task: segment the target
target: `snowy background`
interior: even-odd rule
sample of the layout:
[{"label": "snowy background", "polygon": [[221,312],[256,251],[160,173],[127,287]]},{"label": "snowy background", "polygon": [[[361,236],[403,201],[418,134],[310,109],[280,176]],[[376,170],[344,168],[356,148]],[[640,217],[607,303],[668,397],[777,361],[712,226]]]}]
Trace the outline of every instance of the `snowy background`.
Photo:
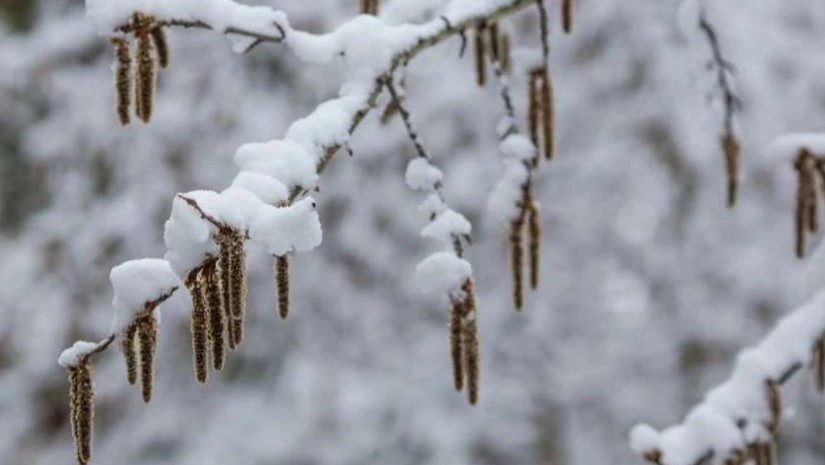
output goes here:
[{"label": "snowy background", "polygon": [[[445,197],[474,223],[471,259],[479,293],[482,354],[480,405],[472,408],[451,387],[445,307],[439,296],[421,295],[414,283],[415,264],[433,250],[417,234],[425,222],[415,209],[421,197],[404,186],[404,167],[414,152],[398,119],[383,127],[372,114],[353,138],[353,159],[341,153],[323,175],[318,199],[324,244],[293,262],[293,307],[288,321],[277,321],[270,260],[263,250],[251,250],[249,325],[243,348],[230,354],[226,369],[204,388],[192,379],[186,299],[173,298],[165,307],[159,342],[155,396],[148,406],[126,382],[122,357],[110,350],[95,363],[96,415],[94,464],[538,464],[641,463],[627,447],[627,430],[639,420],[661,427],[678,421],[706,390],[726,377],[737,350],[760,339],[777,319],[807,299],[818,285],[805,262],[794,259],[792,213],[795,184],[791,160],[766,150],[773,138],[787,132],[825,130],[825,3],[812,0],[714,0],[710,12],[728,60],[733,63],[743,108],[738,121],[743,149],[743,178],[739,204],[732,212],[724,206],[724,170],[718,146],[720,123],[705,42],[679,33],[676,1],[576,0],[573,35],[563,35],[551,0],[551,63],[556,86],[559,141],[557,159],[542,168],[537,183],[543,214],[543,281],[520,315],[511,309],[504,234],[488,217],[485,200],[501,171],[494,130],[502,110],[493,85],[477,89],[470,55],[459,61],[457,40],[414,61],[408,82],[409,104],[426,144],[445,173]],[[175,192],[226,187],[236,171],[231,156],[242,143],[281,137],[288,125],[337,92],[338,69],[304,64],[276,45],[264,45],[243,56],[233,54],[226,40],[208,31],[170,31],[172,63],[161,75],[152,124],[118,128],[112,109],[110,47],[87,20],[80,0],[0,0],[0,361],[0,463],[11,465],[72,464],[66,375],[54,360],[75,339],[104,337],[111,322],[109,269],[127,259],[164,254],[162,232]],[[825,403],[806,374],[782,389],[794,410],[780,436],[780,461],[797,465],[820,463],[825,459]],[[279,1],[271,4],[288,12],[293,27],[321,33],[356,15],[355,0]],[[421,20],[431,18],[445,1],[384,0],[381,14],[390,21],[418,6]],[[536,14],[530,10],[505,23],[519,47],[536,48]],[[516,67],[513,82],[518,112],[525,113],[525,74]]]}]

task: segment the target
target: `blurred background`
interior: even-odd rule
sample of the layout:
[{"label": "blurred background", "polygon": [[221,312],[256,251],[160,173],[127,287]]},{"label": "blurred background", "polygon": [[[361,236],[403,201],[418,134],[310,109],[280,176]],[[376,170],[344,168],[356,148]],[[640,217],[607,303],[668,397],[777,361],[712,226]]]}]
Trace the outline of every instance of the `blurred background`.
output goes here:
[{"label": "blurred background", "polygon": [[[501,172],[494,128],[502,113],[495,86],[475,87],[471,55],[458,59],[458,39],[416,59],[407,78],[408,105],[437,163],[445,170],[446,199],[474,223],[472,261],[479,291],[482,352],[481,404],[472,409],[451,387],[445,302],[415,289],[414,265],[437,245],[420,238],[419,196],[403,185],[404,166],[414,153],[398,118],[383,127],[373,113],[354,136],[352,159],[341,153],[322,176],[319,204],[324,231],[322,247],[293,261],[293,310],[287,322],[277,321],[270,260],[262,250],[250,249],[250,318],[244,347],[230,355],[226,369],[204,387],[193,381],[186,300],[178,297],[165,304],[158,353],[155,397],[147,406],[126,382],[122,357],[112,349],[95,362],[96,422],[93,464],[398,465],[642,463],[627,450],[627,430],[639,420],[661,427],[678,421],[706,390],[726,378],[738,349],[756,342],[778,319],[810,296],[807,264],[794,258],[792,213],[795,179],[790,159],[771,154],[767,147],[777,134],[825,129],[825,3],[812,0],[714,0],[708,12],[734,71],[743,108],[738,117],[743,167],[739,206],[725,208],[723,160],[718,146],[721,116],[706,43],[680,34],[675,0],[575,0],[574,34],[561,34],[557,0],[550,0],[552,63],[557,99],[558,156],[542,168],[537,182],[543,210],[542,282],[520,315],[511,308],[504,234],[488,219],[486,198]],[[266,44],[241,57],[223,37],[206,31],[170,30],[171,66],[160,74],[157,104],[151,124],[118,128],[113,111],[111,49],[86,18],[81,0],[0,0],[0,463],[7,465],[69,464],[74,462],[69,429],[66,375],[56,362],[58,353],[76,339],[102,339],[111,323],[109,268],[127,259],[163,255],[162,229],[176,191],[225,188],[236,171],[231,157],[240,144],[282,136],[288,124],[337,92],[337,69],[300,63],[283,47]],[[825,461],[825,405],[806,373],[784,388],[791,411],[778,443],[782,463],[805,465]],[[294,27],[321,33],[357,14],[356,0],[272,0],[269,4],[287,11]],[[383,0],[380,12],[386,21],[422,21],[436,16],[446,0]],[[536,49],[536,14],[530,10],[503,23],[519,49]],[[525,74],[516,49],[512,80],[518,112],[525,113]]]}]

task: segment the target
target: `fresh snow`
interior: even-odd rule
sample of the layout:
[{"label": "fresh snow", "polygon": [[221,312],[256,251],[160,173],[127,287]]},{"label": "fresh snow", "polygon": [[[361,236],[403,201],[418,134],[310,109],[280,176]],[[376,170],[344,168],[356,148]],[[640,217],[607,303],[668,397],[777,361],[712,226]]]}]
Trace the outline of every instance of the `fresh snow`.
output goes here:
[{"label": "fresh snow", "polygon": [[255,241],[264,245],[270,254],[280,256],[292,252],[303,252],[311,250],[320,245],[322,238],[322,230],[314,199],[307,197],[287,207],[282,208],[270,207],[264,207],[257,219],[252,223],[249,231],[251,240]]},{"label": "fresh snow", "polygon": [[62,351],[58,358],[58,364],[65,368],[76,366],[80,360],[80,358],[91,353],[99,347],[100,347],[100,343],[81,341],[76,341],[72,346]]},{"label": "fresh snow", "polygon": [[425,158],[419,157],[411,160],[408,164],[405,175],[405,181],[409,189],[430,191],[434,189],[441,181],[443,177],[441,170],[434,166]]},{"label": "fresh snow", "polygon": [[468,236],[471,232],[471,223],[461,214],[451,209],[447,209],[442,212],[421,231],[421,236],[434,239],[450,244],[452,244],[454,238],[459,237]]},{"label": "fresh snow", "polygon": [[113,268],[110,273],[110,279],[114,293],[113,304],[114,314],[112,325],[112,334],[118,334],[132,322],[137,314],[145,310],[145,304],[156,300],[165,295],[169,294],[182,285],[180,280],[166,260],[149,258],[127,261]]},{"label": "fresh snow", "polygon": [[445,252],[437,252],[432,254],[419,263],[416,269],[416,276],[417,282],[421,290],[428,293],[447,293],[456,291],[461,287],[465,280],[472,276],[472,267],[470,263],[451,252],[443,251]]}]

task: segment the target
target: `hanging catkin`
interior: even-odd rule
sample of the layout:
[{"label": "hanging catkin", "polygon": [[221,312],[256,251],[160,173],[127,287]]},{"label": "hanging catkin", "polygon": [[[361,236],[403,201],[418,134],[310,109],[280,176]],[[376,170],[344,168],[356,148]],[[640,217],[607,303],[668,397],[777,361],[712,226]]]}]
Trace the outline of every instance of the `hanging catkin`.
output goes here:
[{"label": "hanging catkin", "polygon": [[133,322],[133,323],[129,325],[121,335],[121,349],[124,356],[127,372],[127,380],[129,384],[135,384],[137,377],[137,360],[135,344],[137,329],[137,324]]},{"label": "hanging catkin", "polygon": [[146,31],[142,30],[135,34],[137,39],[136,62],[135,85],[135,104],[136,116],[146,123],[150,120],[153,108],[156,76],[154,49],[153,42]]},{"label": "hanging catkin", "polygon": [[112,37],[110,41],[114,49],[115,57],[114,80],[115,102],[115,110],[120,124],[124,126],[130,124],[130,112],[132,89],[132,58],[130,53],[128,41],[123,37]]},{"label": "hanging catkin", "polygon": [[207,323],[209,340],[211,341],[212,357],[213,366],[216,371],[222,371],[225,360],[225,346],[226,342],[225,338],[226,326],[223,296],[221,290],[221,277],[217,270],[216,262],[214,261],[204,266],[204,275],[206,288],[207,314],[208,314]]},{"label": "hanging catkin", "polygon": [[725,161],[727,181],[727,203],[729,207],[733,207],[736,203],[738,186],[738,174],[739,144],[734,134],[730,131],[726,131],[721,140],[721,145],[725,157]]},{"label": "hanging catkin", "polygon": [[199,271],[191,276],[187,285],[189,289],[193,306],[191,315],[190,326],[192,341],[194,375],[196,380],[201,383],[206,383],[208,374],[207,365],[207,313],[206,297],[204,291],[204,285],[202,281],[201,272]]},{"label": "hanging catkin", "polygon": [[244,231],[233,231],[229,245],[230,249],[231,264],[230,271],[230,281],[231,313],[233,317],[242,319],[245,313],[247,288],[246,255],[244,244]]},{"label": "hanging catkin", "polygon": [[509,74],[511,69],[510,50],[510,38],[508,33],[504,32],[499,35],[498,43],[499,57],[499,63],[502,69],[505,74]]},{"label": "hanging catkin", "polygon": [[485,32],[486,26],[482,24],[476,27],[474,37],[474,52],[476,76],[476,82],[478,86],[483,87],[486,83],[486,69],[485,38]]},{"label": "hanging catkin", "polygon": [[812,198],[810,192],[811,186],[810,163],[811,153],[804,149],[799,152],[795,161],[794,166],[797,171],[797,184],[795,216],[796,255],[800,258],[804,258],[806,235],[808,231],[811,213],[809,204]]},{"label": "hanging catkin", "polygon": [[500,37],[498,23],[494,21],[489,23],[486,29],[487,35],[487,40],[490,46],[489,50],[491,59],[495,61],[500,63],[501,57],[500,48],[500,42],[499,35]]},{"label": "hanging catkin", "polygon": [[462,347],[465,364],[464,371],[466,375],[467,391],[468,400],[471,405],[477,404],[479,395],[479,382],[480,360],[479,339],[475,299],[472,282],[468,279],[464,284],[462,288],[464,296],[462,324],[463,328],[462,335]]},{"label": "hanging catkin", "polygon": [[510,260],[512,280],[513,303],[516,309],[520,311],[523,306],[523,270],[524,266],[523,253],[523,218],[522,217],[511,223],[509,238]]},{"label": "hanging catkin", "polygon": [[378,13],[379,0],[360,0],[359,4],[360,8],[360,13],[363,14],[373,15],[377,15]]},{"label": "hanging catkin", "polygon": [[93,426],[93,405],[92,368],[88,360],[84,359],[79,361],[76,365],[68,368],[70,388],[69,392],[70,402],[70,416],[74,443],[78,464],[86,465],[91,457],[92,432]]},{"label": "hanging catkin", "polygon": [[138,323],[138,340],[140,363],[141,387],[143,400],[148,403],[151,399],[153,388],[154,366],[154,359],[156,347],[157,327],[157,323],[154,317],[150,314],[140,319]]},{"label": "hanging catkin", "polygon": [[542,134],[544,145],[544,155],[547,160],[551,160],[554,156],[555,134],[555,115],[554,104],[553,87],[550,73],[548,68],[543,68],[540,75],[541,89],[540,97],[541,96],[539,112],[542,120]]},{"label": "hanging catkin", "polygon": [[536,69],[529,73],[528,90],[528,132],[531,140],[538,150],[542,150],[539,144],[539,132],[540,116],[539,112],[540,98],[539,74]]},{"label": "hanging catkin", "polygon": [[450,349],[453,372],[453,376],[454,386],[457,391],[463,390],[464,384],[464,363],[462,327],[462,317],[465,312],[464,303],[464,299],[453,298],[451,302],[450,331]]},{"label": "hanging catkin", "polygon": [[537,289],[539,284],[540,254],[541,230],[541,223],[539,209],[531,199],[528,205],[527,216],[528,244],[529,260],[530,284],[532,289]]},{"label": "hanging catkin", "polygon": [[572,31],[573,19],[573,15],[572,8],[573,10],[572,0],[562,0],[561,8],[562,12],[562,21],[563,31],[568,34]]},{"label": "hanging catkin", "polygon": [[165,32],[161,26],[153,26],[150,32],[150,35],[157,55],[158,65],[164,69],[168,67],[169,61],[169,48]]},{"label": "hanging catkin", "polygon": [[289,312],[289,264],[289,256],[285,254],[285,255],[275,257],[275,264],[274,268],[275,276],[275,282],[277,294],[279,316],[283,320],[287,319]]},{"label": "hanging catkin", "polygon": [[825,392],[825,333],[816,341],[813,351],[811,366],[814,378],[816,388],[821,392]]},{"label": "hanging catkin", "polygon": [[778,433],[782,417],[782,405],[781,396],[778,383],[775,380],[769,379],[765,381],[765,393],[770,415],[770,421],[768,424],[768,429],[774,436]]}]

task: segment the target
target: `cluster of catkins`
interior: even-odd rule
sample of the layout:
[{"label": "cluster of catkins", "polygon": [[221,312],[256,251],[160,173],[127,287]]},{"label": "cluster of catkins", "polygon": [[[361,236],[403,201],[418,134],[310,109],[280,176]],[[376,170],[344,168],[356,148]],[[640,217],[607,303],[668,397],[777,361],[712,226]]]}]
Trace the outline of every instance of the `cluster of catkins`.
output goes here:
[{"label": "cluster of catkins", "polygon": [[479,86],[485,86],[487,77],[487,60],[488,58],[499,67],[505,73],[509,71],[510,67],[510,38],[507,33],[501,31],[497,22],[482,23],[474,29],[474,40],[473,44],[476,74],[476,81]]},{"label": "cluster of catkins", "polygon": [[127,372],[127,381],[131,384],[135,384],[140,373],[142,396],[145,402],[150,402],[153,389],[154,359],[157,337],[157,323],[153,312],[158,303],[152,303],[147,306],[124,331],[121,335],[121,348],[125,359]]},{"label": "cluster of catkins", "polygon": [[157,72],[157,67],[166,68],[169,62],[169,50],[163,27],[151,17],[138,12],[134,14],[128,24],[120,28],[121,32],[130,32],[134,37],[136,44],[133,56],[129,40],[125,34],[111,36],[110,41],[114,49],[116,63],[114,72],[115,102],[116,114],[121,125],[129,125],[133,98],[135,115],[144,122],[149,122],[153,109]]},{"label": "cluster of catkins", "polygon": [[212,367],[217,371],[221,371],[224,366],[227,347],[232,350],[236,349],[243,341],[243,327],[246,303],[246,259],[244,245],[245,233],[228,227],[222,227],[215,238],[219,248],[218,257],[212,257],[188,274],[186,282],[192,301],[191,328],[194,374],[197,382],[206,383],[208,374],[208,351],[211,356]]},{"label": "cluster of catkins", "polygon": [[454,385],[456,390],[462,391],[466,385],[468,401],[474,405],[478,402],[479,380],[479,334],[477,322],[477,313],[472,281],[468,278],[462,286],[460,292],[456,292],[450,295],[451,314],[450,323],[450,348],[453,370]]},{"label": "cluster of catkins", "polygon": [[806,148],[801,148],[794,162],[794,167],[797,172],[797,185],[795,215],[795,230],[796,234],[795,249],[797,257],[803,258],[805,254],[807,234],[814,233],[818,230],[817,207],[817,177],[821,182],[825,194],[825,158],[818,157]]}]

